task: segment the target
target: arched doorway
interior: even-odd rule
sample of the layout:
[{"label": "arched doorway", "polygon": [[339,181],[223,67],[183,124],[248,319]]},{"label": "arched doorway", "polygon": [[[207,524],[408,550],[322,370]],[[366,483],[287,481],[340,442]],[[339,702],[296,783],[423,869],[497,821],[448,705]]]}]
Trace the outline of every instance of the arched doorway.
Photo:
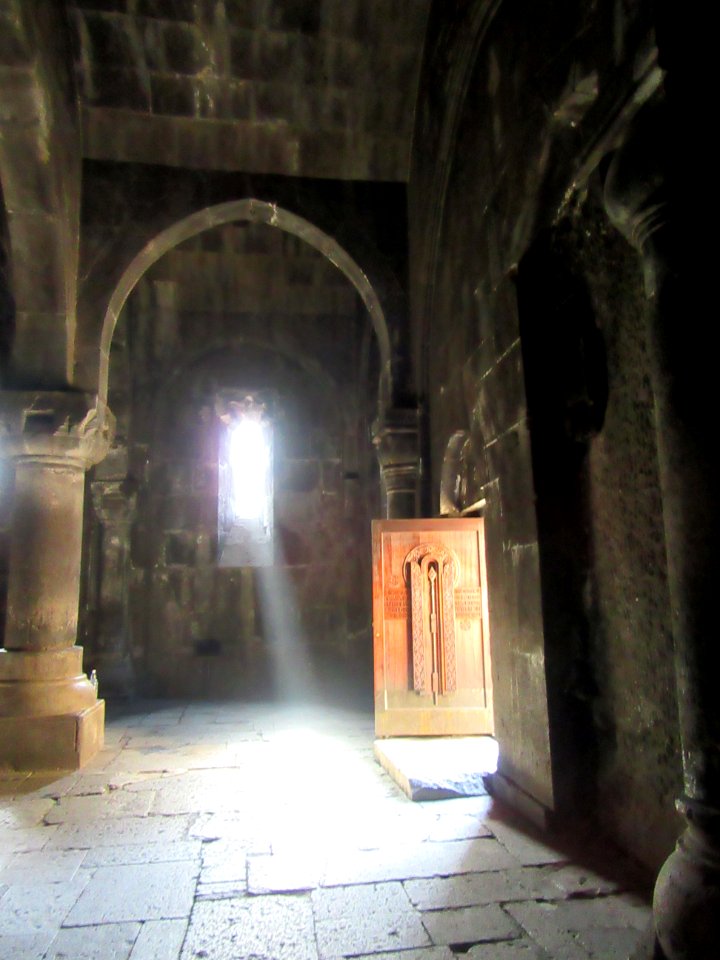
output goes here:
[{"label": "arched doorway", "polygon": [[[378,476],[368,436],[383,375],[382,345],[374,334],[368,352],[368,331],[377,328],[356,285],[315,245],[262,219],[231,219],[205,230],[185,228],[186,238],[159,255],[157,245],[147,252],[147,268],[124,298],[116,291],[112,304],[123,303],[110,345],[108,369],[109,402],[117,413],[121,452],[115,455],[121,476],[112,476],[113,454],[92,480],[98,500],[124,483],[136,499],[128,564],[127,655],[142,690],[181,696],[250,696],[301,688],[310,677],[316,689],[334,688],[350,674],[370,678],[369,517]],[[218,561],[218,438],[217,396],[228,389],[268,397],[275,440],[274,511],[277,548],[274,562],[259,571],[246,564],[222,568]],[[96,661],[100,677],[107,673],[102,646],[113,647],[114,637],[101,638],[107,592],[101,574],[92,587],[97,641],[90,629],[85,640],[89,664]],[[104,560],[114,534],[105,522],[92,570],[113,570]]]}]

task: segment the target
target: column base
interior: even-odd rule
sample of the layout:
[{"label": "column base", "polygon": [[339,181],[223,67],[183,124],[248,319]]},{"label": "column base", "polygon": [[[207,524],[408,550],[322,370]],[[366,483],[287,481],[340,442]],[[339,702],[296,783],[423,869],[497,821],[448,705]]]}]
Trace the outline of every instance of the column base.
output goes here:
[{"label": "column base", "polygon": [[78,712],[52,716],[24,717],[0,717],[0,769],[7,768],[20,771],[73,770],[82,767],[102,748],[104,741],[104,724],[105,702],[99,699],[92,706]]},{"label": "column base", "polygon": [[658,944],[661,949],[661,956],[667,960],[715,960],[718,956],[720,940],[720,811],[696,801],[684,800],[678,804],[688,821],[688,826],[679,839],[676,848],[660,870],[655,887],[653,909]]},{"label": "column base", "polygon": [[25,716],[29,717],[54,716],[77,713],[92,706],[97,701],[97,690],[82,671],[82,647],[74,646],[67,649],[42,651],[0,650],[0,717]]},{"label": "column base", "polygon": [[0,766],[21,771],[68,770],[76,769],[88,762],[104,743],[104,701],[98,701],[96,688],[82,671],[82,647],[75,646],[68,649],[53,651],[26,651],[0,650]]}]

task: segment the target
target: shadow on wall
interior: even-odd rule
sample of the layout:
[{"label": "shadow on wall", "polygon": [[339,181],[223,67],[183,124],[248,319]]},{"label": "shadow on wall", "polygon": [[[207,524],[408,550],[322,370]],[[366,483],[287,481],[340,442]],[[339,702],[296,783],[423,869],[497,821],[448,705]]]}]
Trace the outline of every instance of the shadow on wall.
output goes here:
[{"label": "shadow on wall", "polygon": [[598,747],[593,712],[598,687],[592,669],[588,584],[592,568],[592,551],[587,456],[591,439],[602,429],[608,396],[605,344],[596,323],[591,298],[583,277],[576,275],[563,256],[558,229],[541,234],[521,262],[517,279],[518,303],[536,503],[550,723],[553,746],[554,779],[568,806],[581,801],[586,808],[594,802]]}]

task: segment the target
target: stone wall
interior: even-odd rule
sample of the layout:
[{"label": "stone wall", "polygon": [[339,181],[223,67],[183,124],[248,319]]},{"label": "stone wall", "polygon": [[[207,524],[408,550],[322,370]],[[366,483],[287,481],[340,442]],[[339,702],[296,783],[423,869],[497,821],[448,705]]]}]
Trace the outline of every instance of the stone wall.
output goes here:
[{"label": "stone wall", "polygon": [[646,331],[646,304],[639,261],[596,206],[588,202],[574,221],[570,236],[576,268],[586,277],[596,319],[606,345],[609,382],[608,404],[602,429],[590,446],[588,464],[589,515],[593,560],[588,606],[592,633],[592,660],[598,692],[593,704],[598,735],[598,810],[626,844],[650,864],[658,864],[671,847],[681,824],[673,802],[683,792],[672,641],[653,404]]},{"label": "stone wall", "polygon": [[63,6],[51,0],[7,0],[0,8],[0,198],[8,212],[9,265],[14,301],[14,329],[9,384],[22,388],[63,388],[69,381],[74,342],[78,260],[81,177],[81,150],[78,114],[67,19]]},{"label": "stone wall", "polygon": [[[134,517],[127,530],[132,542],[121,571],[106,521],[95,544],[87,595],[87,661],[112,683],[117,672],[113,655],[124,642],[118,620],[124,618],[133,688],[169,695],[198,696],[247,696],[308,683],[331,684],[343,671],[370,678],[369,525],[377,474],[369,443],[368,421],[374,415],[374,392],[359,383],[360,370],[378,372],[377,355],[361,356],[373,343],[363,334],[370,321],[354,288],[328,260],[294,236],[264,225],[232,224],[201,234],[168,253],[147,273],[129,300],[113,340],[110,401],[119,416],[119,444],[115,454],[97,469],[92,484],[100,515],[121,482],[135,502]],[[274,430],[274,504],[276,561],[272,568],[219,568],[217,564],[218,423],[213,400],[222,389],[258,391],[266,398]],[[122,612],[124,589],[130,594]]]},{"label": "stone wall", "polygon": [[[76,386],[95,391],[104,379],[98,371],[105,359],[104,338],[113,332],[103,326],[119,286],[123,288],[129,271],[132,285],[159,255],[158,245],[170,236],[162,251],[171,249],[189,235],[177,235],[189,221],[196,225],[196,231],[217,225],[217,217],[230,206],[245,209],[225,219],[254,221],[262,215],[268,222],[294,218],[300,221],[293,232],[339,262],[350,257],[354,263],[358,290],[372,291],[380,306],[379,324],[384,328],[388,366],[392,344],[395,402],[400,402],[408,381],[407,344],[407,310],[404,291],[407,265],[406,189],[400,184],[349,182],[180,170],[160,166],[88,162],[83,165],[84,182],[81,271],[82,281],[78,310],[79,323],[75,370]],[[123,302],[112,307],[113,317]]]},{"label": "stone wall", "polygon": [[[486,505],[490,619],[497,731],[504,781],[562,813],[598,813],[626,847],[655,866],[666,855],[676,828],[671,799],[680,782],[652,407],[643,364],[642,303],[636,259],[598,215],[598,164],[620,135],[626,106],[656,86],[648,10],[532,5],[458,2],[434,5],[428,30],[437,41],[425,51],[409,190],[411,294],[416,385],[428,408],[427,454],[433,468],[427,508],[437,512],[440,488],[453,488],[442,468],[460,431],[468,435],[458,465],[464,506],[484,496]],[[556,251],[538,270],[544,243]],[[588,188],[596,197],[586,209],[581,199]],[[641,811],[650,804],[652,826]]]},{"label": "stone wall", "polygon": [[353,179],[404,180],[407,175],[414,98],[429,0],[363,0],[320,0],[316,2],[196,3],[185,0],[135,3],[75,0],[73,15],[83,107],[84,153],[91,158],[205,168]]}]

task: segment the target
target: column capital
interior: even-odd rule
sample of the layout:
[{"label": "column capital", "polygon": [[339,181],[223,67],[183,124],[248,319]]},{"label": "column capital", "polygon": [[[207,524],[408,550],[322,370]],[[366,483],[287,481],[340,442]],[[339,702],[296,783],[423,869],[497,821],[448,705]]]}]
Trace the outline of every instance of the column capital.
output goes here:
[{"label": "column capital", "polygon": [[372,442],[376,449],[379,462],[383,469],[415,466],[419,470],[419,412],[417,408],[389,408],[372,424]]},{"label": "column capital", "polygon": [[657,294],[668,260],[675,259],[678,253],[672,250],[675,211],[672,203],[669,163],[670,150],[667,118],[662,101],[650,101],[638,113],[631,124],[624,141],[612,156],[604,182],[604,204],[609,220],[641,254],[647,297],[653,297]]},{"label": "column capital", "polygon": [[419,427],[419,412],[417,408],[389,408],[372,426],[372,440],[377,452],[383,486],[385,515],[390,518],[412,517],[416,515],[421,469]]},{"label": "column capital", "polygon": [[1,391],[0,396],[0,455],[18,461],[29,462],[54,463],[86,469],[102,460],[108,452],[115,428],[115,418],[105,403],[96,396],[68,391]]}]

